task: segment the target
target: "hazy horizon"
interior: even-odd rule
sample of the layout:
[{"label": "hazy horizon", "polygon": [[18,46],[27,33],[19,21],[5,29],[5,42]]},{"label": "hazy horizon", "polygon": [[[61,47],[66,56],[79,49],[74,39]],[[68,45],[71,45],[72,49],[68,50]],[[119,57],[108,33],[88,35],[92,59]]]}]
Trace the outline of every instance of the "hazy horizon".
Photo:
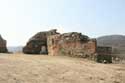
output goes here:
[{"label": "hazy horizon", "polygon": [[7,40],[7,46],[24,46],[30,37],[31,37],[38,32],[42,31],[46,31],[52,29],[58,29],[59,33],[70,32],[80,32],[92,38],[94,38],[105,35],[114,35],[112,34],[119,35],[125,35],[125,4],[124,6],[125,2],[124,0],[71,0],[23,0],[1,0],[0,3],[0,34],[1,34],[3,38]]}]

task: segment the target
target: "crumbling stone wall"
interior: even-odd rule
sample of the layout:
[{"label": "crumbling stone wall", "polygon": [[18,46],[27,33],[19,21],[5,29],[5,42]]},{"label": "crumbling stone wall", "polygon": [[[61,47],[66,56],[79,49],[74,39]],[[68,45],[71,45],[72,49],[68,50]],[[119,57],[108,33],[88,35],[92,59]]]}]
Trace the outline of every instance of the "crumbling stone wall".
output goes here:
[{"label": "crumbling stone wall", "polygon": [[50,36],[48,38],[48,50],[49,54],[54,56],[57,55],[65,55],[78,57],[82,57],[86,58],[87,57],[91,57],[92,59],[92,57],[96,52],[96,39],[90,39],[88,36],[84,35],[80,34],[82,33],[72,32],[71,33],[67,33],[61,34]]},{"label": "crumbling stone wall", "polygon": [[77,32],[66,33],[62,34],[56,32],[56,29],[52,30],[43,32],[40,32],[35,35],[31,38],[30,39],[27,43],[25,47],[24,46],[23,51],[24,53],[33,54],[48,54],[53,56],[60,55],[66,55],[74,57],[80,57],[93,59],[97,61],[98,62],[106,62],[110,63],[112,62],[111,55],[111,48],[109,47],[97,47],[97,44],[96,39],[91,39],[87,36]]},{"label": "crumbling stone wall", "polygon": [[0,53],[7,53],[8,52],[6,44],[7,43],[6,40],[3,39],[1,35],[0,36]]},{"label": "crumbling stone wall", "polygon": [[111,56],[112,52],[112,48],[110,47],[98,46],[97,49],[97,54],[96,61],[102,63],[112,63],[112,54]]},{"label": "crumbling stone wall", "polygon": [[60,34],[56,32],[56,29],[55,29],[48,31],[40,32],[36,34],[31,38],[29,40],[26,45],[23,49],[23,52],[29,54],[41,54],[39,53],[43,54],[47,54],[48,53],[47,44],[47,37],[51,35]]}]

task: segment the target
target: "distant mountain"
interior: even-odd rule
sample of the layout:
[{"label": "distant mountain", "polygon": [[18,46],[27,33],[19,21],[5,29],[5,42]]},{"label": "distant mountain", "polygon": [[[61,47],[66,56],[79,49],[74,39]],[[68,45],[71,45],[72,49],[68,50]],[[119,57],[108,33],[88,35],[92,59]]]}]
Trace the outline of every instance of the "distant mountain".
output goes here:
[{"label": "distant mountain", "polygon": [[115,53],[119,53],[122,54],[120,53],[124,54],[123,53],[125,54],[125,36],[123,35],[110,35],[108,36],[104,36],[97,38],[97,45],[100,46],[109,46],[113,48],[114,52]]},{"label": "distant mountain", "polygon": [[23,46],[12,47],[11,45],[11,47],[7,47],[8,51],[11,52],[15,53],[16,52],[22,52],[22,50]]}]

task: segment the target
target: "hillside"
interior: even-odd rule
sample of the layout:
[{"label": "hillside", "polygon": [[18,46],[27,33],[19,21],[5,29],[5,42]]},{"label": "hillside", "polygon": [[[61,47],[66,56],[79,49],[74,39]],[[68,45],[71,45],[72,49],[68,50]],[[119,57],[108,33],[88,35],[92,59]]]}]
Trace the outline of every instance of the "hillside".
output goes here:
[{"label": "hillside", "polygon": [[111,46],[113,48],[114,52],[116,52],[120,54],[124,54],[125,52],[125,36],[123,35],[111,35],[107,36],[104,36],[97,38],[97,45],[100,46]]}]

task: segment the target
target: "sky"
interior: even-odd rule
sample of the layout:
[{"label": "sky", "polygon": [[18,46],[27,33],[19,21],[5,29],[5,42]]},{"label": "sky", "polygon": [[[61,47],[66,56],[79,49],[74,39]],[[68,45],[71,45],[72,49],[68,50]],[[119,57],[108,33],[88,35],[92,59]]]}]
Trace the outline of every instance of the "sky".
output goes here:
[{"label": "sky", "polygon": [[92,38],[94,38],[105,35],[120,34],[125,35],[125,0],[0,0],[0,34],[1,34],[3,38],[7,40],[7,46],[24,46],[29,39],[31,37],[38,32],[53,29],[58,29],[58,31],[62,33],[69,32],[80,32]]}]

